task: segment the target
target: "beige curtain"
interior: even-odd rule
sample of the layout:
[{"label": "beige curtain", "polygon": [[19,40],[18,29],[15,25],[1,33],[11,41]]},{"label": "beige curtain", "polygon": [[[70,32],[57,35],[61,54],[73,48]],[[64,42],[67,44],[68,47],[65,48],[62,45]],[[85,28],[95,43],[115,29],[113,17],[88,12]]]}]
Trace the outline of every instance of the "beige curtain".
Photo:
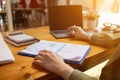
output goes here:
[{"label": "beige curtain", "polygon": [[120,6],[120,0],[96,0],[96,4],[97,2],[96,6],[98,11],[102,12],[106,12],[111,13],[111,12],[114,13],[119,13],[120,11],[119,12],[120,8],[119,10]]},{"label": "beige curtain", "polygon": [[111,11],[114,13],[118,13],[119,11],[119,6],[120,6],[119,2],[120,0],[114,0],[114,3],[113,3]]},{"label": "beige curtain", "polygon": [[[119,9],[120,11],[119,7],[120,9],[120,0],[70,0],[71,4],[82,4],[84,6],[88,7],[90,9],[95,9],[100,12],[104,12],[111,13],[111,12],[116,13],[120,12]],[[95,3],[96,3],[96,4],[95,5]]]}]

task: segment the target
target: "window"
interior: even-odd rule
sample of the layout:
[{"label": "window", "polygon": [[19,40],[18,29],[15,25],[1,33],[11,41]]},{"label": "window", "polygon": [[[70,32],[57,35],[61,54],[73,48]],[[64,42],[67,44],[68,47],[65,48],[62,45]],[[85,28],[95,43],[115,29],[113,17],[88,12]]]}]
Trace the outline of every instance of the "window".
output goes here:
[{"label": "window", "polygon": [[[84,6],[82,7],[85,7],[89,9],[95,9],[100,12],[114,13],[120,13],[120,0],[70,0],[70,4],[80,4]],[[109,3],[109,4],[108,5],[108,3]]]},{"label": "window", "polygon": [[120,24],[120,20],[119,22],[120,16],[120,0],[70,0],[70,4],[81,4],[83,6],[83,10],[96,10],[100,15],[98,23],[98,27],[101,27],[99,28],[104,27],[103,23],[108,22],[110,22],[114,24]]}]

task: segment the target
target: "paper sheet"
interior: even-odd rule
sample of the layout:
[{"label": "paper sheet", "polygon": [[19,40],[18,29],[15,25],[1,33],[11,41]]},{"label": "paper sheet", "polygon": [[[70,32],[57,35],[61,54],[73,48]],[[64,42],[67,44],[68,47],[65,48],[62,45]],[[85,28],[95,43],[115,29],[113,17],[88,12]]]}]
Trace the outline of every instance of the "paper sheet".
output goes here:
[{"label": "paper sheet", "polygon": [[9,48],[6,43],[5,43],[1,34],[0,32],[0,64],[12,62],[15,60]]}]

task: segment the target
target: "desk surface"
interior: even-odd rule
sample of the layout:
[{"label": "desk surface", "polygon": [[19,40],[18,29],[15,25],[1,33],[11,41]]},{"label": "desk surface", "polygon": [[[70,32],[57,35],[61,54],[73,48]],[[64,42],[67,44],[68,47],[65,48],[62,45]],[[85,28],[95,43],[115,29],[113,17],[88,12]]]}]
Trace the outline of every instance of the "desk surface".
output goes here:
[{"label": "desk surface", "polygon": [[[32,63],[34,59],[34,58],[18,55],[17,56],[17,52],[18,52],[28,46],[18,47],[16,47],[8,43],[7,43],[13,54],[15,58],[15,62],[3,65],[0,65],[0,80],[21,80],[21,79],[26,73],[30,73],[34,79],[41,78],[40,80],[42,79],[43,80],[49,80],[49,78],[53,77],[54,74],[50,74],[52,73],[46,70],[41,67],[38,69],[36,69],[33,65],[32,67]],[[78,68],[83,71],[95,65],[100,63],[100,62],[105,60],[109,58],[109,56],[113,50],[114,49],[105,48],[93,45],[91,45],[92,48],[90,52],[85,60],[81,65],[76,64],[72,64],[70,65],[76,68]],[[42,40],[47,40],[61,42],[77,44],[90,45],[88,42],[86,42],[78,40],[68,38],[60,39],[56,39],[50,34],[49,29],[48,27],[41,27],[37,28],[33,28],[25,30],[22,30],[29,35],[30,35]],[[1,33],[4,35],[9,32],[4,32],[6,33]]]}]

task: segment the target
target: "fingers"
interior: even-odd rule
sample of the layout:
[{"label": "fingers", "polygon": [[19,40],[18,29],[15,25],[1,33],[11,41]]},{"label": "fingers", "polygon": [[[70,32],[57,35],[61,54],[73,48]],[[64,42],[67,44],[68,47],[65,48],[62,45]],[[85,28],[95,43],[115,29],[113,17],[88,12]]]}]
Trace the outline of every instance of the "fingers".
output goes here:
[{"label": "fingers", "polygon": [[40,64],[44,61],[44,57],[45,59],[48,55],[50,51],[46,50],[41,50],[36,57],[35,56],[34,63],[41,65]]},{"label": "fingers", "polygon": [[42,56],[44,55],[37,55],[34,60],[40,60],[44,58]]},{"label": "fingers", "polygon": [[34,63],[40,65],[41,65],[42,62],[44,57],[42,56],[44,55],[40,55],[40,54],[36,56],[34,60]]},{"label": "fingers", "polygon": [[77,37],[86,32],[79,26],[72,26],[68,28],[68,35],[72,36]]},{"label": "fingers", "polygon": [[73,36],[74,36],[75,32],[76,32],[77,26],[74,25],[74,26],[69,27],[68,30],[68,35]]},{"label": "fingers", "polygon": [[38,65],[41,65],[42,61],[40,60],[34,60],[33,64],[34,63]]},{"label": "fingers", "polygon": [[42,60],[49,57],[49,58],[54,56],[55,53],[51,51],[45,50],[41,50],[35,58],[35,60]]},{"label": "fingers", "polygon": [[57,64],[55,63],[58,62],[64,62],[63,58],[56,53],[55,53],[51,51],[45,50],[41,50],[37,56],[35,57],[34,62],[35,63],[41,66],[46,67],[44,66],[48,64],[47,63]]},{"label": "fingers", "polygon": [[51,52],[47,50],[42,50],[40,51],[39,51],[38,55],[34,58],[37,59],[41,59],[45,57],[45,56],[49,56],[47,55]]}]

